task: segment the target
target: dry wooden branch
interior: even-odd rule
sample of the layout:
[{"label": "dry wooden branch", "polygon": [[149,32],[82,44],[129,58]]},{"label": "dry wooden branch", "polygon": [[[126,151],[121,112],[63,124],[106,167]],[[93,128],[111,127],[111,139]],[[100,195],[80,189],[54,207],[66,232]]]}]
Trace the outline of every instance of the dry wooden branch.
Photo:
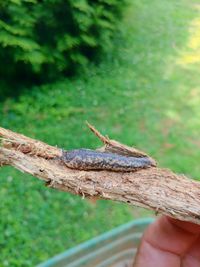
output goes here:
[{"label": "dry wooden branch", "polygon": [[[24,172],[26,172],[46,182],[47,185],[57,189],[87,197],[95,197],[119,201],[153,210],[160,213],[166,214],[177,219],[193,222],[200,224],[200,183],[192,180],[182,175],[177,175],[169,170],[155,167],[149,168],[127,173],[106,171],[87,171],[73,170],[66,167],[62,163],[58,158],[61,154],[61,149],[50,146],[44,143],[7,130],[0,127],[0,135],[2,138],[0,149],[0,165],[10,165]],[[90,127],[95,133],[105,144],[104,150],[115,151],[116,147],[124,151],[127,149],[137,154],[146,155],[145,153],[133,148],[128,147],[115,141],[103,136],[90,125]]]}]

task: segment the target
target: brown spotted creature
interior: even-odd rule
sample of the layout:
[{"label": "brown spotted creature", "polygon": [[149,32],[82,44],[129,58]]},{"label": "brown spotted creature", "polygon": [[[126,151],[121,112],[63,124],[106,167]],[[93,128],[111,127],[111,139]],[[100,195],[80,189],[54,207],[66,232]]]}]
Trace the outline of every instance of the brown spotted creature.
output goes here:
[{"label": "brown spotted creature", "polygon": [[84,149],[76,149],[68,151],[62,151],[61,159],[67,167],[74,169],[83,170],[105,170],[114,171],[129,172],[151,167],[157,165],[147,156],[137,157],[120,155],[120,154],[105,152],[101,152],[89,149]]}]

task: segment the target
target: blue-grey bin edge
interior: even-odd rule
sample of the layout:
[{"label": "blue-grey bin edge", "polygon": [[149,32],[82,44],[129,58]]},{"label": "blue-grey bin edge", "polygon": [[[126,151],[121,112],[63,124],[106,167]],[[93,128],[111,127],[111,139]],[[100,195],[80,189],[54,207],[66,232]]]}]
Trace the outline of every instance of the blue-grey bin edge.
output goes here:
[{"label": "blue-grey bin edge", "polygon": [[119,226],[94,238],[93,238],[67,250],[62,253],[61,253],[38,265],[35,267],[53,267],[57,263],[63,259],[69,257],[69,256],[79,252],[80,251],[87,247],[89,247],[105,240],[117,234],[135,226],[142,225],[148,225],[154,221],[156,219],[152,218],[144,218],[142,219],[138,219]]}]

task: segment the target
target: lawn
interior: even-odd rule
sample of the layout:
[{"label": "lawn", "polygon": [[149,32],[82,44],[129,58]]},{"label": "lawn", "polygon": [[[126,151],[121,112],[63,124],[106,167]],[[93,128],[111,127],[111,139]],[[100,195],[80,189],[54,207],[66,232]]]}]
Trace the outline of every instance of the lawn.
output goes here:
[{"label": "lawn", "polygon": [[[147,152],[157,159],[159,166],[169,168],[176,172],[185,174],[196,179],[200,178],[200,139],[199,135],[200,123],[200,17],[199,13],[200,7],[197,1],[180,0],[160,1],[134,0],[126,12],[121,28],[115,39],[115,48],[110,54],[106,56],[98,67],[91,64],[80,76],[72,79],[64,79],[52,84],[33,88],[27,88],[17,100],[9,99],[0,104],[1,110],[0,125],[23,133],[51,144],[66,148],[72,148],[85,147],[94,148],[100,145],[84,124],[85,119],[89,121],[105,134],[128,145],[133,145]],[[0,213],[1,217],[0,228],[0,239],[1,261],[0,266],[32,266],[83,241],[136,217],[134,208],[126,205],[103,200],[93,204],[76,196],[46,188],[41,181],[10,168],[3,168],[0,172]],[[145,211],[139,213],[141,217],[146,215]]]}]

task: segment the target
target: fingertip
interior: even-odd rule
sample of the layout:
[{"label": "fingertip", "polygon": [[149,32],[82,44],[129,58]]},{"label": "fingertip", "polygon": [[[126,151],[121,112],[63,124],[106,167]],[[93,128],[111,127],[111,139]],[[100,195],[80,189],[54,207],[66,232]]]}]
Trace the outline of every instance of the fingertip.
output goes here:
[{"label": "fingertip", "polygon": [[158,249],[163,250],[174,253],[178,255],[182,254],[183,253],[188,250],[188,249],[200,234],[200,226],[191,223],[179,221],[171,218],[167,216],[163,215],[163,216],[159,217],[156,221],[149,226],[145,232],[143,238],[144,241],[146,241],[151,244]]},{"label": "fingertip", "polygon": [[200,232],[200,225],[190,222],[186,221],[182,221],[168,216],[163,215],[165,216],[162,217],[164,217],[173,225],[177,227],[182,229],[183,230],[192,234],[199,234]]}]

